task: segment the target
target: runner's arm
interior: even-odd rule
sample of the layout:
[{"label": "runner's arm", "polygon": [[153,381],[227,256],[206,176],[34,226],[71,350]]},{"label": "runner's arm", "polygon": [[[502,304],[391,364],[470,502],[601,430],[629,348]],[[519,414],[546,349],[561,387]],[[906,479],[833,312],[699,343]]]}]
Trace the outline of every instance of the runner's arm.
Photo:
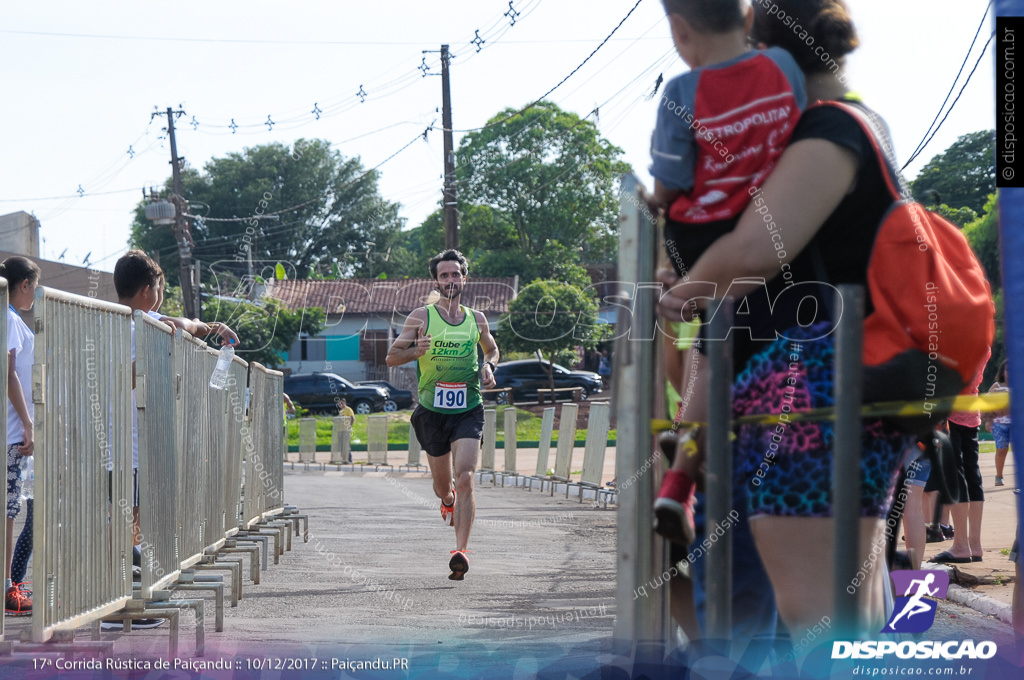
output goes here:
[{"label": "runner's arm", "polygon": [[430,346],[431,335],[423,335],[422,331],[427,325],[427,316],[426,309],[421,307],[413,311],[407,319],[402,331],[389,349],[386,358],[386,364],[390,367],[396,367],[417,359],[425,354]]},{"label": "runner's arm", "polygon": [[480,334],[480,338],[479,342],[484,352],[484,361],[481,378],[482,386],[486,389],[493,388],[496,382],[493,374],[492,365],[496,365],[500,357],[500,353],[496,343],[490,331],[488,322],[483,313],[474,310]]}]

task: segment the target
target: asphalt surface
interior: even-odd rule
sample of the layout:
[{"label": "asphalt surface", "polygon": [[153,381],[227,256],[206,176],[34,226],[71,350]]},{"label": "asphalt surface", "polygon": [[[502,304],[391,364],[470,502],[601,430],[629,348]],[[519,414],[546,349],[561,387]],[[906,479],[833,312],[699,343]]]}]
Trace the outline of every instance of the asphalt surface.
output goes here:
[{"label": "asphalt surface", "polygon": [[[259,677],[281,677],[276,671],[302,671],[296,677],[338,676],[343,659],[406,658],[411,672],[451,672],[453,677],[477,677],[469,668],[490,663],[532,675],[542,667],[567,660],[593,667],[609,648],[615,607],[615,512],[525,489],[477,484],[477,519],[470,541],[470,570],[463,582],[448,580],[450,551],[455,548],[454,530],[444,525],[426,473],[286,471],[286,500],[309,516],[309,543],[293,536],[293,549],[262,573],[261,585],[250,584],[246,557],[243,597],[237,608],[226,608],[224,633],[213,632],[213,601],[206,605],[206,660],[229,659],[234,671],[263,671]],[[103,640],[115,640],[115,654],[122,659],[168,658],[168,626],[150,630],[102,633]],[[32,670],[32,677],[71,677],[28,651],[0,661],[0,676],[17,678]],[[191,612],[181,617],[178,657],[184,663],[195,654],[195,630]],[[27,618],[7,618],[5,638],[12,641],[31,623]],[[88,630],[81,629],[76,640],[89,640]]]},{"label": "asphalt surface", "polygon": [[[254,678],[487,678],[642,677],[643,664],[612,655],[611,641],[615,608],[615,511],[522,488],[477,483],[477,520],[470,541],[471,569],[462,583],[448,580],[449,551],[455,548],[453,529],[442,524],[429,479],[425,473],[286,471],[286,499],[309,516],[309,542],[293,535],[293,549],[263,572],[259,586],[249,582],[247,558],[242,599],[237,608],[226,608],[224,632],[213,632],[213,596],[183,595],[206,598],[206,652],[197,658],[192,614],[182,614],[178,655],[168,655],[168,626],[143,631],[102,633],[103,640],[114,642],[114,660],[102,668],[69,665],[68,659],[15,644],[15,655],[0,658],[0,678]],[[995,619],[948,601],[942,602],[928,640],[996,640],[1004,660],[1016,653],[1009,627]],[[724,678],[733,676],[710,655],[703,656],[691,677]],[[31,624],[27,618],[6,618],[5,639],[10,641]],[[647,677],[682,677],[680,666],[656,665]],[[972,677],[1018,677],[983,672],[991,666],[981,661]],[[89,641],[89,630],[81,629],[75,642]]]}]

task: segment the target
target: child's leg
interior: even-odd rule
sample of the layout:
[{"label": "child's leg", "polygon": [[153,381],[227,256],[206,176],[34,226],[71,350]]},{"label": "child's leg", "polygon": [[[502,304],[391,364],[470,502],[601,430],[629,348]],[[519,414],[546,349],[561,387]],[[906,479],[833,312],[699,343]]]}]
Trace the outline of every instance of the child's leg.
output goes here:
[{"label": "child's leg", "polygon": [[19,536],[14,552],[11,571],[11,578],[14,583],[22,583],[27,572],[28,562],[33,549],[33,510],[34,500],[29,497],[26,501],[26,515],[25,524]]},{"label": "child's leg", "polygon": [[10,581],[13,553],[13,533],[15,521],[13,518],[8,517],[6,520],[6,529],[5,542],[6,550],[5,573],[5,579]]},{"label": "child's leg", "polygon": [[[696,481],[700,476],[700,469],[703,463],[703,428],[687,431],[679,437],[671,468],[666,472],[654,506],[658,533],[679,545],[689,545],[693,540],[695,533],[693,513],[694,494],[697,489]],[[681,408],[676,420],[685,421],[702,421],[706,416],[706,402],[704,395],[707,388],[705,371],[700,370],[699,354],[692,349],[687,354],[681,394]]]},{"label": "child's leg", "polygon": [[1005,462],[1008,452],[1008,448],[996,449],[995,461],[996,471],[996,477],[998,482],[1002,482],[1003,478],[1003,473]]}]

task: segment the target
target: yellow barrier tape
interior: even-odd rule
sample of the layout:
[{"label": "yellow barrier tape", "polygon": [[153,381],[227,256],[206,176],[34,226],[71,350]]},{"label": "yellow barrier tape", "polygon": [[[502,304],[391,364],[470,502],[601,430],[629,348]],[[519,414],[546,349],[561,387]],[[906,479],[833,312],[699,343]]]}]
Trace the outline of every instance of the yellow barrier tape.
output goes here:
[{"label": "yellow barrier tape", "polygon": [[[910,402],[885,402],[863,405],[861,412],[862,418],[872,418],[884,416],[893,416],[900,417],[926,415],[934,411],[967,411],[996,412],[1009,408],[1010,400],[1010,392],[997,392],[977,395],[966,395]],[[731,420],[733,426],[746,425],[773,425],[782,422],[801,422],[831,420],[835,420],[835,408],[830,407],[801,411],[794,411],[784,414],[752,414]],[[665,419],[652,419],[652,431],[656,433],[674,429],[686,429],[697,426],[706,426],[706,422],[696,421],[682,421],[678,423]]]}]

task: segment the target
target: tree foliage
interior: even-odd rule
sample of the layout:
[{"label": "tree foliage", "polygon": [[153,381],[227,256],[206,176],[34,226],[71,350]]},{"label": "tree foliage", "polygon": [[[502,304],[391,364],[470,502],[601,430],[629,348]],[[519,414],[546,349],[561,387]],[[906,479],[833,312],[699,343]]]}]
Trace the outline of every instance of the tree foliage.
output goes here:
[{"label": "tree foliage", "polygon": [[598,323],[598,305],[596,300],[579,287],[553,280],[536,280],[520,290],[517,296],[509,305],[509,314],[501,321],[495,338],[503,352],[531,352],[540,351],[558,362],[575,363],[577,346],[591,350],[610,333],[610,327]]},{"label": "tree foliage", "polygon": [[963,232],[976,255],[984,268],[993,290],[1000,289],[1002,280],[1001,275],[1000,250],[998,219],[998,206],[995,193],[989,195],[982,214],[964,227]]},{"label": "tree foliage", "polygon": [[[323,330],[326,318],[324,310],[317,308],[293,311],[284,308],[277,300],[264,296],[256,302],[237,299],[204,297],[201,311],[202,317],[207,322],[218,321],[226,323],[239,335],[240,344],[236,350],[238,356],[248,362],[257,362],[272,368],[282,366],[289,351],[301,333],[314,335]],[[184,316],[180,288],[168,286],[160,313],[169,316]],[[214,347],[220,346],[214,337],[207,341]]]},{"label": "tree foliage", "polygon": [[[600,136],[596,125],[549,102],[541,102],[522,114],[509,107],[495,116],[484,129],[465,135],[456,154],[460,209],[465,217],[466,235],[460,226],[460,245],[493,253],[493,258],[476,257],[480,269],[493,277],[517,273],[529,281],[535,276],[561,278],[557,272],[544,267],[556,263],[551,248],[562,249],[558,266],[613,262],[617,253],[617,181],[622,174],[630,171],[630,166],[621,160],[622,151]],[[480,240],[470,239],[470,225],[480,235]],[[547,257],[547,265],[534,260]]]},{"label": "tree foliage", "polygon": [[941,204],[937,206],[931,206],[931,210],[940,215],[962,229],[977,219],[979,214],[969,207],[953,208],[945,204]]},{"label": "tree foliage", "polygon": [[[291,147],[276,143],[253,147],[208,161],[202,171],[187,168],[182,174],[184,197],[189,201],[191,214],[201,216],[192,220],[193,258],[206,263],[220,261],[242,273],[247,269],[247,259],[290,262],[301,277],[312,269],[327,276],[337,261],[346,276],[374,276],[399,272],[390,254],[399,246],[403,221],[398,215],[398,204],[383,200],[378,193],[376,171],[365,171],[359,158],[346,158],[323,140],[299,140]],[[178,252],[170,226],[158,226],[145,219],[142,205],[138,206],[130,242],[160,260],[170,283],[178,283]],[[243,221],[215,221],[219,219],[239,219]],[[166,189],[171,191],[171,180],[167,180]]]},{"label": "tree foliage", "polygon": [[995,189],[995,134],[992,129],[963,135],[947,149],[930,160],[911,184],[912,194],[922,204],[932,206],[942,203],[953,208],[969,207],[978,214],[982,214],[988,195]]}]

